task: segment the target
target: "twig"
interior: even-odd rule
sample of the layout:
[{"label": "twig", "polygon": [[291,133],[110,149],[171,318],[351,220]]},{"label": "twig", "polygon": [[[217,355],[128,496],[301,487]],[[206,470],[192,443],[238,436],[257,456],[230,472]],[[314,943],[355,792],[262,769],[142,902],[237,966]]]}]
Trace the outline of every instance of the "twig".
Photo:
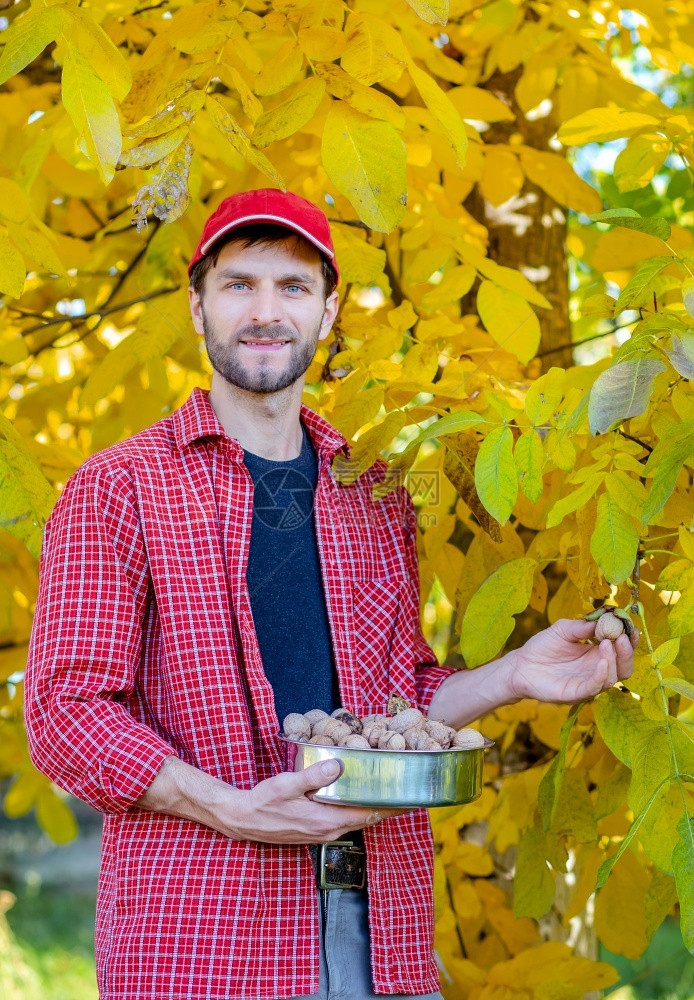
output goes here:
[{"label": "twig", "polygon": [[22,336],[25,336],[49,326],[57,324],[69,323],[73,327],[82,323],[89,318],[96,316],[103,317],[118,311],[126,309],[133,305],[150,300],[165,294],[170,294],[180,289],[180,284],[149,293],[139,298],[127,301],[118,305],[93,311],[74,317],[65,316],[53,317],[22,332]]}]

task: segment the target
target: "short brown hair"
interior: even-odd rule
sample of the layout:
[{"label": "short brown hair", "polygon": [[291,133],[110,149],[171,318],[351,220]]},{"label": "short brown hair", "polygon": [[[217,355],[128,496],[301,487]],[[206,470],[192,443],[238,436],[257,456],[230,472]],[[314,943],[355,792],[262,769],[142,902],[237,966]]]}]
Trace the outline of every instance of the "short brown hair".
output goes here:
[{"label": "short brown hair", "polygon": [[[315,245],[299,234],[283,226],[271,224],[253,224],[235,229],[225,238],[220,239],[211,252],[200,259],[191,270],[189,286],[202,298],[205,278],[208,271],[216,265],[220,252],[227,244],[235,242],[243,243],[245,247],[283,242],[289,239],[296,239],[309,248],[316,250]],[[321,270],[324,280],[326,300],[336,287],[337,279],[332,263],[321,253]]]}]

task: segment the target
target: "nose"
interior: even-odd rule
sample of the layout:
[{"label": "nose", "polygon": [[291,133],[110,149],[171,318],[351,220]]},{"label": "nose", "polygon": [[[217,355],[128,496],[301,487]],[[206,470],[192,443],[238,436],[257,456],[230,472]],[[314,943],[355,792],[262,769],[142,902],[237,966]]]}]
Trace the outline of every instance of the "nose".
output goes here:
[{"label": "nose", "polygon": [[273,288],[260,286],[254,292],[250,305],[250,321],[261,326],[266,326],[281,322],[283,318],[283,311],[280,297]]}]

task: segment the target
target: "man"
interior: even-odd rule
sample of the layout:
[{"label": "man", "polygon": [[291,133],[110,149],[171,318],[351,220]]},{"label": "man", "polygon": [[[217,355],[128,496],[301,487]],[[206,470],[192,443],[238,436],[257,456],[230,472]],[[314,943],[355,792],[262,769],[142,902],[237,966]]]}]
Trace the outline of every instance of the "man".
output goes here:
[{"label": "man", "polygon": [[[53,780],[106,814],[95,935],[101,1000],[283,998],[317,994],[364,1000],[376,994],[441,996],[432,950],[431,839],[426,811],[394,812],[321,804],[309,794],[338,777],[337,764],[321,764],[297,774],[285,772],[278,727],[284,712],[345,706],[360,715],[383,711],[392,693],[457,727],[502,703],[528,696],[569,702],[581,700],[631,674],[634,654],[627,639],[587,646],[594,624],[562,620],[518,649],[472,672],[439,667],[420,630],[414,507],[404,487],[373,503],[370,490],[386,471],[381,461],[348,487],[334,481],[330,462],[349,448],[343,436],[301,402],[304,377],[319,340],[326,338],[337,314],[339,274],[326,217],[316,207],[293,195],[265,189],[226,198],[207,222],[190,267],[193,326],[204,338],[214,370],[209,396],[198,389],[173,416],[87,460],[68,483],[46,528],[40,589],[27,673],[27,723],[33,759]],[[347,836],[364,844],[368,877],[366,887],[316,892],[317,854],[310,847]]]}]

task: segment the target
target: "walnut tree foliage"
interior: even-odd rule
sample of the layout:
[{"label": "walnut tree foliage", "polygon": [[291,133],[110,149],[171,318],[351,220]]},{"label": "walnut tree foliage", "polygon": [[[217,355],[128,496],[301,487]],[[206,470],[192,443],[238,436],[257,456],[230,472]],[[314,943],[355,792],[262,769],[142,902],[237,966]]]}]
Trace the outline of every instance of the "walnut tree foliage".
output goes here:
[{"label": "walnut tree foliage", "polygon": [[[351,456],[335,465],[336,477],[349,484],[380,454],[391,462],[381,493],[405,481],[417,501],[424,626],[442,659],[469,670],[559,618],[581,616],[605,599],[633,611],[643,635],[631,680],[574,709],[523,701],[483,718],[480,728],[498,744],[487,760],[483,797],[464,807],[435,811],[437,946],[445,992],[450,998],[571,1000],[616,981],[615,970],[574,953],[566,942],[582,920],[611,951],[636,959],[672,907],[679,906],[684,941],[694,949],[694,662],[694,335],[693,116],[626,72],[635,52],[666,80],[694,61],[694,2],[643,0],[628,10],[604,0],[349,0],[84,1],[19,2],[0,9],[0,340],[1,384],[0,767],[9,817],[35,810],[38,822],[56,840],[69,840],[76,830],[68,805],[30,764],[21,723],[22,673],[36,592],[42,526],[66,478],[89,455],[169,414],[210,372],[188,317],[186,266],[205,218],[226,193],[267,184],[290,189],[326,207],[344,279],[338,322],[309,369],[305,399],[353,441]],[[601,192],[577,174],[576,150],[616,140],[621,148]],[[606,345],[580,365],[571,339]]]}]

